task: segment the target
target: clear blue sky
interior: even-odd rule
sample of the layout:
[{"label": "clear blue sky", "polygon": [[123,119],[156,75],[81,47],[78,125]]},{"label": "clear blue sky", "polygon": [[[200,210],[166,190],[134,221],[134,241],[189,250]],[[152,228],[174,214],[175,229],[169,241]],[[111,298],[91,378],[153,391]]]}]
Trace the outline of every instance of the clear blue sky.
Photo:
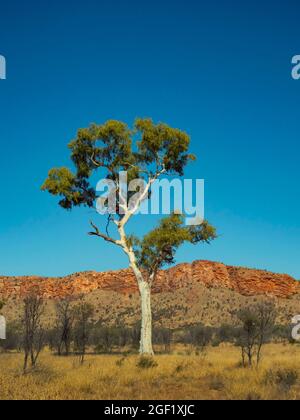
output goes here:
[{"label": "clear blue sky", "polygon": [[[157,121],[163,121],[190,132],[192,139],[192,149],[200,158],[187,172],[188,177],[206,178],[206,217],[218,227],[220,238],[210,246],[185,247],[178,254],[178,262],[207,259],[289,273],[299,279],[300,211],[299,162],[300,148],[300,82],[291,79],[291,57],[300,53],[299,1],[199,1],[193,0],[113,1],[90,0],[80,1],[11,0],[0,4],[0,53],[7,57],[8,79],[0,82],[1,200],[0,237],[0,274],[11,275],[31,274],[60,275],[83,270],[103,270],[127,267],[126,259],[117,249],[87,236],[90,211],[82,209],[69,214],[57,207],[57,200],[39,190],[49,168],[68,164],[67,144],[78,128],[93,122],[101,123],[111,118],[124,120],[131,124],[136,116],[150,116]],[[151,227],[151,218],[143,220],[143,228]]]}]

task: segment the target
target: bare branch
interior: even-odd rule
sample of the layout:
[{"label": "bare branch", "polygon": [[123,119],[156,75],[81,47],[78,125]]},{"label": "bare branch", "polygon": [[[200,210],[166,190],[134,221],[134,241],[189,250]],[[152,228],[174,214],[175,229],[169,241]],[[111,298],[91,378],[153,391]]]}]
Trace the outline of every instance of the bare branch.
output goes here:
[{"label": "bare branch", "polygon": [[140,169],[138,165],[134,165],[129,163],[130,162],[124,162],[124,164],[129,166],[130,167],[134,169],[137,169],[139,173],[143,173],[149,176],[149,177],[153,176],[153,173],[152,172],[145,169]]},{"label": "bare branch", "polygon": [[89,232],[89,235],[92,236],[96,236],[101,238],[108,242],[113,243],[113,244],[118,246],[122,246],[122,243],[119,241],[112,238],[111,237],[101,233],[96,225],[92,222],[90,222],[90,223],[94,230],[93,232]]}]

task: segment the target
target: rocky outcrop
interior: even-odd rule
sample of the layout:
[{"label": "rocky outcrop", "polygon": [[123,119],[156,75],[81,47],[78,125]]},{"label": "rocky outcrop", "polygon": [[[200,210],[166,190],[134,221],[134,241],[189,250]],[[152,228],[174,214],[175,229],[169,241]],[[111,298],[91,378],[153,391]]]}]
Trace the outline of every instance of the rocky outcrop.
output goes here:
[{"label": "rocky outcrop", "polygon": [[[271,273],[266,271],[227,266],[220,263],[205,261],[197,261],[191,264],[182,264],[168,270],[161,271],[154,286],[154,293],[169,292],[183,288],[192,288],[194,284],[202,284],[209,288],[223,288],[235,291],[245,296],[268,295],[283,298],[288,298],[300,292],[300,283],[288,275]],[[35,289],[46,298],[53,299],[60,299],[67,296],[77,296],[87,294],[97,290],[113,291],[125,294],[133,294],[137,292],[137,286],[131,270],[122,270],[105,273],[87,272],[74,274],[66,277],[58,278],[26,277],[0,277],[0,298],[21,299]]]}]

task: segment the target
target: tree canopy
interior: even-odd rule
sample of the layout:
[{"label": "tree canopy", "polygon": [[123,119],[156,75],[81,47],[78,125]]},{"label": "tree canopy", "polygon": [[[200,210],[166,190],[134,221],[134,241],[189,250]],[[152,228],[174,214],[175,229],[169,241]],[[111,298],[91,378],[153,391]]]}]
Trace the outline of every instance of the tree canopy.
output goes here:
[{"label": "tree canopy", "polygon": [[[144,180],[147,186],[144,196],[137,204],[135,209],[128,209],[128,202],[134,193],[128,193],[126,203],[121,194],[117,196],[117,219],[116,224],[120,223],[124,226],[144,199],[150,198],[152,183],[161,176],[175,175],[182,176],[185,168],[189,161],[193,161],[197,158],[188,152],[190,144],[190,137],[183,131],[170,127],[164,123],[154,124],[151,119],[137,119],[132,130],[125,123],[118,121],[109,121],[102,125],[94,124],[87,128],[79,130],[76,138],[69,145],[75,172],[65,167],[51,169],[42,189],[60,197],[60,205],[67,210],[77,206],[84,206],[93,207],[97,196],[97,191],[91,183],[91,179],[94,173],[99,171],[105,179],[114,181],[120,193],[122,188],[119,184],[119,172],[127,171],[127,184],[138,178]],[[162,219],[159,225],[141,239],[133,236],[126,237],[126,244],[129,250],[135,253],[139,267],[148,272],[148,278],[154,278],[158,270],[175,262],[175,255],[178,248],[185,242],[196,244],[200,242],[208,243],[216,238],[216,230],[206,220],[199,226],[185,226],[183,216],[179,214],[173,214]],[[89,234],[97,236],[121,246],[121,242],[101,233],[96,225],[92,223],[94,231]],[[110,219],[115,217],[109,214]]]},{"label": "tree canopy", "polygon": [[101,170],[105,178],[118,183],[119,172],[126,171],[128,175],[128,182],[138,178],[149,179],[157,176],[161,173],[183,176],[184,168],[190,160],[195,160],[195,156],[188,153],[190,138],[186,133],[162,123],[156,124],[150,119],[137,119],[132,130],[123,122],[111,120],[102,125],[94,124],[87,128],[78,130],[76,139],[70,142],[71,159],[75,167],[75,172],[65,167],[52,169],[41,189],[61,198],[60,205],[67,210],[75,206],[85,206],[92,207],[97,196],[95,189],[90,183],[90,179],[94,172]]}]

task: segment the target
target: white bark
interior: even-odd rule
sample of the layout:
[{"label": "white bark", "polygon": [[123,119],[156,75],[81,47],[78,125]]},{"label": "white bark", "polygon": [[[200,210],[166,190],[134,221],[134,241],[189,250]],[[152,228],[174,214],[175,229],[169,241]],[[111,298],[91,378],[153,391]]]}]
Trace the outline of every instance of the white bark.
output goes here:
[{"label": "white bark", "polygon": [[139,288],[141,297],[142,315],[141,335],[140,348],[140,354],[154,355],[152,344],[152,319],[151,296],[151,287],[147,281],[139,282]]},{"label": "white bark", "polygon": [[138,209],[143,201],[146,199],[150,189],[155,180],[157,179],[166,172],[164,168],[150,179],[145,189],[137,201],[136,205],[132,209],[128,209],[126,199],[125,201],[121,194],[120,198],[121,202],[120,205],[125,212],[125,214],[121,221],[114,221],[118,229],[120,240],[115,240],[99,232],[98,228],[92,223],[92,227],[96,230],[90,234],[98,236],[107,241],[121,247],[128,257],[130,266],[132,269],[136,278],[141,298],[141,312],[142,316],[141,323],[141,329],[140,352],[141,354],[154,355],[152,344],[152,319],[151,296],[151,289],[153,278],[155,276],[150,277],[149,282],[145,280],[141,271],[138,266],[134,250],[128,245],[125,230],[125,226]]},{"label": "white bark", "polygon": [[140,354],[154,355],[152,344],[152,319],[151,296],[151,287],[150,283],[145,280],[142,273],[138,267],[135,254],[132,248],[128,247],[126,239],[125,231],[123,225],[119,225],[119,232],[123,249],[129,259],[130,266],[132,269],[135,275],[139,289],[141,300],[141,331],[140,350]]}]

